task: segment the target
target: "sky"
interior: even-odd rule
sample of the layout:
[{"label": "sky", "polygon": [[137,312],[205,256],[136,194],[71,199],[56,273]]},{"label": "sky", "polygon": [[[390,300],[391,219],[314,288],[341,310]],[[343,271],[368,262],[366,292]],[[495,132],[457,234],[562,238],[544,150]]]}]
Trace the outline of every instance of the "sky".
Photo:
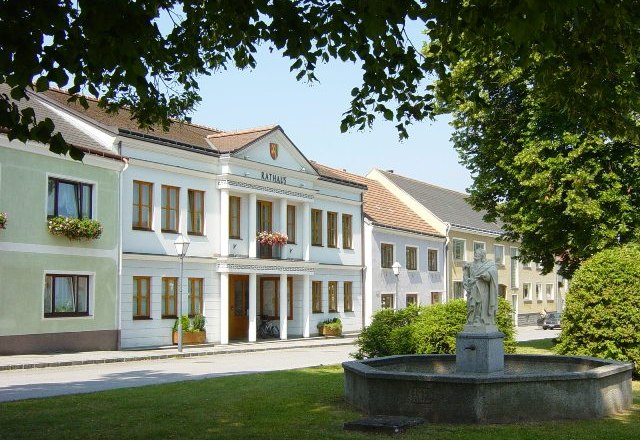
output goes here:
[{"label": "sky", "polygon": [[[278,124],[307,159],[363,176],[374,168],[393,170],[398,174],[463,192],[472,182],[470,174],[459,162],[450,140],[452,131],[447,118],[416,123],[409,127],[409,139],[400,141],[393,121],[386,121],[378,117],[372,128],[361,131],[354,129],[344,134],[339,131],[342,114],[350,106],[350,89],[361,84],[361,73],[359,65],[332,60],[329,64],[320,66],[316,73],[319,82],[311,84],[297,81],[289,68],[292,62],[284,58],[276,51],[270,53],[266,47],[258,49],[256,69],[250,70],[233,69],[217,72],[199,80],[202,103],[192,115],[192,122],[228,131]],[[409,35],[415,47],[421,47],[424,40],[418,25],[409,25]]]}]

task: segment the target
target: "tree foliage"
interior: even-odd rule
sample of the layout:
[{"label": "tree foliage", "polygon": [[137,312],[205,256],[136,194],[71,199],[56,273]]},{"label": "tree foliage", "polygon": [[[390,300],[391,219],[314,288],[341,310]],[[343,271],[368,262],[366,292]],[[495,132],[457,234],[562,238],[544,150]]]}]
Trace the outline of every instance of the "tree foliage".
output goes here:
[{"label": "tree foliage", "polygon": [[[401,310],[383,309],[377,312],[374,316],[371,324],[362,331],[356,342],[358,350],[354,355],[357,359],[406,354],[454,354],[456,346],[456,334],[462,331],[467,318],[466,302],[462,300],[454,300],[446,303],[419,307],[411,306]],[[499,330],[505,334],[504,347],[506,353],[513,353],[515,349],[515,333],[511,305],[505,300],[500,298],[496,322]]]},{"label": "tree foliage", "polygon": [[562,330],[556,350],[562,354],[590,356],[625,361],[633,361],[635,365],[634,375],[640,378],[640,247],[636,244],[607,249],[598,253],[588,260],[576,271],[566,298],[566,305],[562,320]]},{"label": "tree foliage", "polygon": [[[0,80],[11,86],[11,99],[26,99],[26,89],[70,86],[70,93],[96,95],[102,108],[113,113],[126,105],[141,127],[166,128],[172,118],[184,119],[199,101],[198,78],[226,68],[254,68],[257,48],[264,44],[291,60],[291,69],[298,80],[316,81],[314,72],[318,64],[338,60],[356,63],[362,70],[362,83],[353,87],[351,104],[345,111],[340,129],[365,128],[378,116],[395,123],[401,137],[405,137],[407,124],[435,115],[435,90],[429,83],[433,78],[441,80],[438,90],[448,96],[448,111],[453,111],[459,100],[487,109],[487,84],[503,83],[513,72],[529,72],[554,112],[567,114],[569,121],[580,120],[587,127],[607,127],[605,135],[626,133],[637,124],[629,109],[638,109],[637,54],[639,11],[636,1],[570,0],[556,3],[482,0],[458,2],[413,0],[256,0],[249,2],[233,0],[8,0],[0,3]],[[65,153],[69,149],[50,121],[37,121],[29,108],[21,110],[6,96],[0,96],[0,124],[12,139],[32,139],[48,143],[54,152]],[[403,31],[409,19],[424,24],[431,42],[422,57]],[[461,82],[453,81],[460,66],[472,59],[468,78]],[[86,106],[85,98],[75,95],[72,99]]]},{"label": "tree foliage", "polygon": [[[439,113],[453,112],[455,132],[453,139],[463,163],[474,175],[470,201],[475,207],[487,211],[487,220],[502,220],[507,239],[521,241],[522,259],[542,262],[545,271],[550,271],[558,261],[565,275],[570,275],[583,260],[601,249],[635,239],[640,219],[637,190],[640,176],[639,136],[640,10],[636,2],[570,1],[554,3],[552,12],[544,2],[503,2],[490,6],[475,2],[472,8],[461,6],[461,14],[472,14],[477,19],[486,12],[482,21],[471,25],[475,32],[465,32],[464,28],[443,29],[436,27],[430,34],[432,41],[423,51],[448,68],[440,72],[436,86]],[[460,26],[466,27],[474,21],[470,15]]]}]

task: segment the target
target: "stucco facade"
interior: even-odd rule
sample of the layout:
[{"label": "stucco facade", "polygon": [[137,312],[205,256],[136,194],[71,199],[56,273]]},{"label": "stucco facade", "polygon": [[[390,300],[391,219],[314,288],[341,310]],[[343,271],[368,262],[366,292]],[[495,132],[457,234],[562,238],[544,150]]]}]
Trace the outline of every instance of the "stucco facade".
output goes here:
[{"label": "stucco facade", "polygon": [[[11,142],[4,136],[0,136],[0,211],[8,213],[7,228],[0,232],[0,354],[67,350],[116,349],[119,337],[117,293],[118,261],[119,206],[118,195],[119,173],[124,164],[116,159],[86,155],[83,163],[50,153],[44,145]],[[77,241],[52,235],[47,228],[48,207],[51,203],[49,184],[56,179],[87,184],[92,194],[92,218],[99,221],[104,229],[100,238],[95,240]],[[88,281],[88,286],[82,286],[88,297],[88,305],[73,316],[61,314],[47,308],[47,295],[51,295],[50,281],[57,277],[58,281],[83,279]]]}]

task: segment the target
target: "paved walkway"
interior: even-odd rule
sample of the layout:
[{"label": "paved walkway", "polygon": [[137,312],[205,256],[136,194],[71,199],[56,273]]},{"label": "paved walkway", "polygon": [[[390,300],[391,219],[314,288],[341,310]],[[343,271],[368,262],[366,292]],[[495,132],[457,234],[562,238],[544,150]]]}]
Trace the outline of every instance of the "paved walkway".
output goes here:
[{"label": "paved walkway", "polygon": [[0,356],[0,371],[77,365],[100,364],[175,358],[186,358],[231,353],[242,353],[326,346],[353,345],[356,335],[346,335],[342,337],[318,337],[282,340],[266,340],[253,343],[245,342],[233,343],[226,345],[213,345],[185,346],[180,354],[176,346],[172,346],[141,350],[135,349],[115,351],[94,351],[88,352],[39,354]]}]

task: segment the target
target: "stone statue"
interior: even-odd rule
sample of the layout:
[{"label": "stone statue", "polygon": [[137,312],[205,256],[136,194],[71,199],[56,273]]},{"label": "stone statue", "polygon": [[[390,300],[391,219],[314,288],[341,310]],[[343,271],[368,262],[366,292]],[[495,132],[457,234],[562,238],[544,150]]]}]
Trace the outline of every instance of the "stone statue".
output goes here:
[{"label": "stone statue", "polygon": [[468,294],[467,303],[467,325],[479,326],[496,325],[496,315],[498,303],[498,278],[496,264],[492,261],[487,261],[486,257],[486,253],[484,249],[480,248],[475,250],[474,255],[474,262],[470,264],[465,264],[463,268],[463,285]]}]

